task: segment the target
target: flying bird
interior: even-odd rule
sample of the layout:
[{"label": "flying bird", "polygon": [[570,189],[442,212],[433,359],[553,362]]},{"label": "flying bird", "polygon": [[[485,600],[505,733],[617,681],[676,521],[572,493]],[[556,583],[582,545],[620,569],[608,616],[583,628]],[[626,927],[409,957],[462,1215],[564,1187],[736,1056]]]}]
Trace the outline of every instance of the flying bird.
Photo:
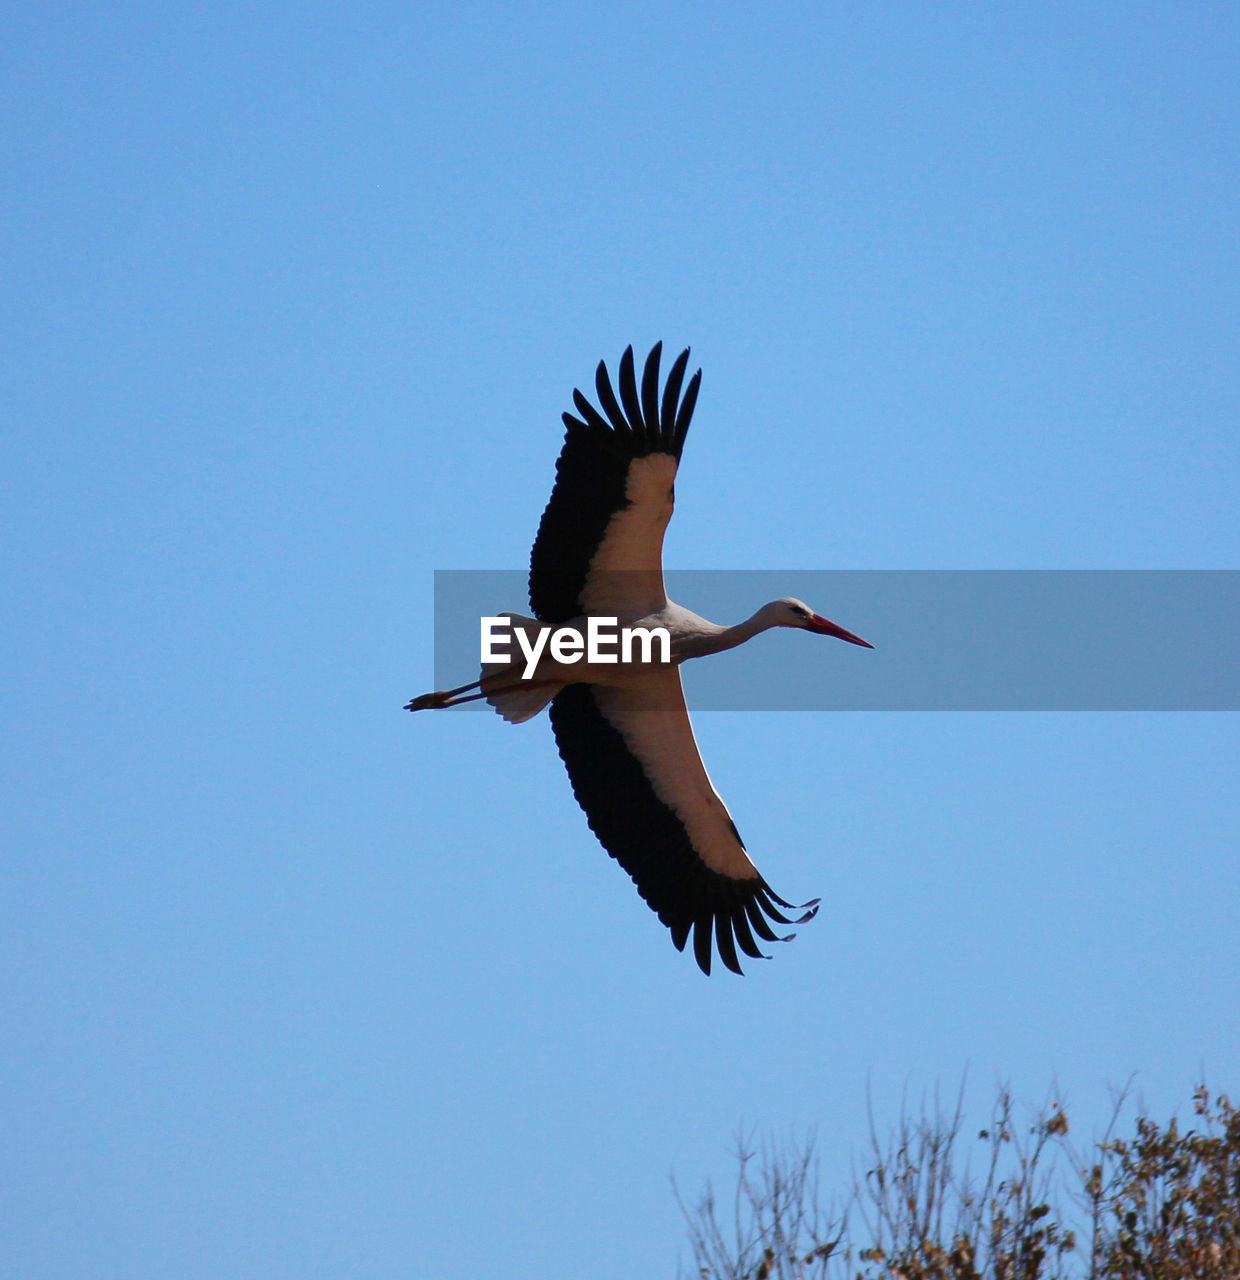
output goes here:
[{"label": "flying bird", "polygon": [[803,924],[817,914],[818,898],[795,907],[773,891],[751,861],[740,834],[705,770],[691,726],[678,669],[681,662],[735,647],[771,627],[792,627],[866,647],[874,647],[791,597],[773,601],[736,626],[720,626],[668,600],[662,572],[662,541],[674,508],[674,482],[701,381],[700,368],[684,386],[689,350],[678,355],[659,394],[660,343],[648,354],[639,387],[630,346],[618,366],[618,397],[603,362],[596,369],[597,409],[578,389],[573,392],[576,414],[563,413],[566,432],[553,489],[533,546],[528,584],[533,618],[504,614],[534,653],[539,634],[567,625],[583,633],[591,619],[615,619],[618,626],[666,630],[671,641],[668,660],[621,664],[559,660],[546,644],[528,679],[520,662],[485,664],[478,682],[414,698],[405,709],[444,708],[483,697],[512,723],[528,720],[549,704],[552,728],[574,792],[596,837],[626,872],[682,951],[692,932],[695,961],[709,975],[714,949],[728,969],[741,974],[736,948],[753,958],[766,958],[756,941],[788,941],[771,927]]}]

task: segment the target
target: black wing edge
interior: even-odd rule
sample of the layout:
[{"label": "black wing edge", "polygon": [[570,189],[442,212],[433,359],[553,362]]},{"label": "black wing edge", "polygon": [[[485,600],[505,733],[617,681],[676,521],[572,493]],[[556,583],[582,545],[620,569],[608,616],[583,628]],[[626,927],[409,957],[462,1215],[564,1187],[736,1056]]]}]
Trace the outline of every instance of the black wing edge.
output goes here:
[{"label": "black wing edge", "polygon": [[580,390],[574,390],[573,399],[581,418],[565,413],[562,418],[570,434],[579,428],[603,438],[607,448],[622,451],[626,460],[666,451],[679,460],[699,391],[702,371],[694,373],[682,399],[680,393],[691,350],[686,347],[671,365],[661,398],[658,391],[662,341],[655,343],[644,364],[639,391],[632,345],[625,349],[618,366],[618,399],[605,363],[601,360],[596,369],[595,388],[602,414],[592,406]]},{"label": "black wing edge", "polygon": [[[684,828],[672,810],[660,800],[618,730],[602,715],[589,685],[577,684],[564,688],[551,703],[550,716],[557,743],[575,795],[600,843],[630,876],[643,899],[671,931],[673,944],[683,952],[692,932],[694,956],[703,973],[710,975],[714,949],[728,970],[743,975],[736,948],[752,959],[767,959],[753,936],[768,942],[790,941],[796,934],[778,935],[770,924],[799,925],[815,917],[819,907],[817,898],[797,908],[774,893],[763,879],[734,880],[705,866],[693,849]],[[780,908],[802,913],[790,918]]]},{"label": "black wing edge", "polygon": [[660,397],[659,382],[662,342],[656,343],[645,360],[639,388],[632,347],[627,347],[618,365],[619,398],[603,361],[598,366],[594,385],[602,413],[577,389],[572,395],[577,415],[562,414],[566,430],[551,497],[542,517],[531,557],[529,591],[533,614],[543,621],[564,621],[580,613],[579,599],[590,563],[613,514],[625,506],[629,464],[636,458],[664,451],[679,460],[700,387],[701,369],[695,373],[681,395],[690,352],[687,347],[673,362]]}]

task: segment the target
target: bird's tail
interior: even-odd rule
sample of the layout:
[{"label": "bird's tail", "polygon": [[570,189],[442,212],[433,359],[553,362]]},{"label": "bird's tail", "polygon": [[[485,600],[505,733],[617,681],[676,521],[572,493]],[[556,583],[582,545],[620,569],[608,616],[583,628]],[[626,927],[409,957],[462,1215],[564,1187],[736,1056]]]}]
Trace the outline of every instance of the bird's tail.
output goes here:
[{"label": "bird's tail", "polygon": [[[509,723],[522,723],[534,717],[551,701],[562,686],[559,682],[528,680],[521,678],[525,660],[514,636],[512,644],[513,658],[507,663],[482,664],[480,686],[489,704]],[[510,618],[512,631],[522,630],[532,639],[536,633],[546,628],[546,623],[514,613],[500,615]]]},{"label": "bird's tail", "polygon": [[522,723],[534,717],[551,701],[562,686],[558,684],[523,682],[517,686],[494,691],[486,695],[487,702],[509,723]]}]

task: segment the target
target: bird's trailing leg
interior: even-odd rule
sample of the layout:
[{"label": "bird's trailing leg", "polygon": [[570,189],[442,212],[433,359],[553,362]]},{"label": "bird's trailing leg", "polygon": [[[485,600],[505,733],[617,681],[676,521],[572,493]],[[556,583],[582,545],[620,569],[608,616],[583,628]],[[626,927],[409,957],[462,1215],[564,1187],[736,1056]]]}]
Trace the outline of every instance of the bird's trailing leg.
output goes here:
[{"label": "bird's trailing leg", "polygon": [[416,711],[424,709],[442,709],[481,698],[487,695],[481,692],[467,697],[458,696],[480,687],[482,681],[476,681],[451,690],[430,692],[413,699],[403,708],[410,711]]},{"label": "bird's trailing leg", "polygon": [[[513,673],[502,672],[486,676],[481,680],[449,690],[431,692],[415,698],[405,705],[404,709],[411,711],[427,709],[443,709],[485,698],[490,698],[519,690],[544,690],[559,687],[556,681],[528,681]],[[479,692],[469,693],[476,688]],[[540,702],[546,700],[547,694]]]}]

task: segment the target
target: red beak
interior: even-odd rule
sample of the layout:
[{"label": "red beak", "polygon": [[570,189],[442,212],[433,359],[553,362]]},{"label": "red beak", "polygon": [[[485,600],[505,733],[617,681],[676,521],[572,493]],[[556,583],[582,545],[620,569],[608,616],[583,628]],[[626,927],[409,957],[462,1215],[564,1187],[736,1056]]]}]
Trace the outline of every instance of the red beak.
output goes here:
[{"label": "red beak", "polygon": [[810,620],[806,625],[806,629],[814,633],[831,636],[862,647],[875,648],[872,644],[817,614],[813,614]]}]

